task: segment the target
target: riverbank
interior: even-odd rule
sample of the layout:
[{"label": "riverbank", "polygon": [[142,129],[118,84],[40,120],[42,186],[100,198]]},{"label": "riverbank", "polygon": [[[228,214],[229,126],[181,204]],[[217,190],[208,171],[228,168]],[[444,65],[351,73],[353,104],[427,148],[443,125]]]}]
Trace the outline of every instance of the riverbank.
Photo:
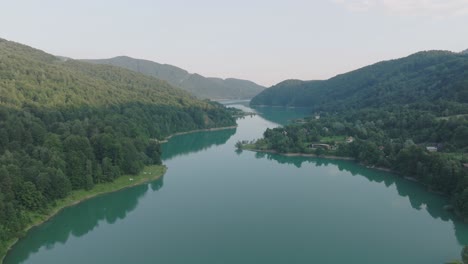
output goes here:
[{"label": "riverbank", "polygon": [[355,159],[350,157],[346,157],[329,155],[321,155],[302,153],[281,153],[274,150],[264,150],[248,148],[242,148],[242,150],[257,152],[269,153],[276,154],[284,156],[292,157],[296,156],[305,157],[312,157],[330,159],[338,160],[342,160],[355,161]]},{"label": "riverbank", "polygon": [[162,140],[154,139],[153,140],[159,143],[164,143],[168,142],[169,139],[175,136],[182,135],[199,132],[203,132],[214,131],[230,129],[237,128],[237,125],[234,126],[220,127],[204,129],[200,129],[183,132],[174,133],[167,137]]},{"label": "riverbank", "polygon": [[[251,152],[268,153],[275,154],[283,156],[292,157],[298,156],[301,157],[310,157],[337,160],[356,161],[356,159],[351,157],[347,157],[328,155],[321,155],[302,153],[281,153],[277,151],[273,150],[265,150],[252,148],[248,146],[244,145],[241,150],[253,151]],[[362,163],[357,163],[360,165],[367,168],[394,174],[396,176],[402,177],[406,180],[411,181],[426,187],[428,192],[436,194],[444,197],[449,199],[449,196],[439,191],[435,191],[430,188],[430,186],[413,177],[403,176],[397,171],[395,171],[389,168],[374,166],[369,166]],[[468,218],[464,217],[459,211],[452,209],[456,215],[466,223],[468,223]],[[449,206],[454,207],[451,203],[444,206]]]},{"label": "riverbank", "polygon": [[[152,181],[160,179],[165,173],[168,168],[164,165],[154,165],[145,167],[141,173],[137,175],[124,175],[114,180],[113,182],[96,184],[91,190],[77,190],[73,191],[66,197],[55,202],[55,205],[49,208],[46,214],[31,213],[27,216],[31,217],[32,223],[23,229],[23,234],[26,235],[28,231],[46,222],[64,209],[78,204],[82,202],[100,195],[114,192],[139,185]],[[0,263],[3,263],[4,258],[14,245],[19,241],[22,237],[8,241],[7,245],[4,249],[0,249],[4,254],[0,256]]]},{"label": "riverbank", "polygon": [[[302,157],[310,157],[337,160],[356,161],[356,159],[351,157],[338,156],[330,155],[319,155],[308,153],[281,153],[277,151],[273,150],[267,150],[257,149],[249,147],[249,145],[243,145],[242,150],[244,150],[263,153],[269,153],[274,154],[291,157],[299,156]],[[365,164],[361,163],[357,163],[360,165],[367,168],[399,175],[399,173],[389,168],[374,166],[369,166]],[[411,177],[402,177],[407,180],[419,183],[425,185],[415,178]],[[443,195],[442,193],[432,191],[429,189],[431,192]]]},{"label": "riverbank", "polygon": [[[67,197],[56,202],[55,206],[52,206],[47,214],[28,213],[28,217],[32,219],[31,224],[24,228],[20,237],[6,242],[6,246],[4,248],[0,248],[0,264],[2,264],[5,257],[8,252],[16,243],[21,237],[25,236],[28,231],[32,228],[40,225],[46,222],[62,210],[68,207],[75,205],[99,195],[118,191],[123,189],[128,188],[158,179],[163,175],[167,169],[164,165],[147,166],[138,176],[129,175],[125,175],[118,178],[112,183],[106,183],[96,184],[90,191],[82,190],[75,190]],[[160,143],[164,143],[174,136],[207,131],[213,131],[237,128],[237,125],[233,126],[221,127],[214,128],[200,129],[176,133],[172,134],[161,141],[156,139],[154,140]]]}]

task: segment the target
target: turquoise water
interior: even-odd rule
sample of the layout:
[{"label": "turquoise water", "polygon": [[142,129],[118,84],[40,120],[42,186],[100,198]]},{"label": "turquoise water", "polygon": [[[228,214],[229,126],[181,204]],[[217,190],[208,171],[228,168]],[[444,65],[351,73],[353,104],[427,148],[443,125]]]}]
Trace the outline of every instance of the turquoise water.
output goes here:
[{"label": "turquoise water", "polygon": [[390,174],[368,169],[351,162],[298,157],[288,157],[244,151],[236,153],[234,145],[238,140],[259,139],[266,128],[284,124],[289,118],[299,118],[309,113],[304,109],[256,108],[259,115],[238,120],[239,128],[175,136],[163,146],[164,162],[170,169],[162,179],[152,183],[101,196],[64,210],[50,221],[33,230],[13,248],[5,260],[6,264],[19,263],[212,263],[383,263],[440,263],[460,257],[461,245],[468,244],[468,228],[441,208],[447,203],[444,198],[426,191],[423,187]]}]

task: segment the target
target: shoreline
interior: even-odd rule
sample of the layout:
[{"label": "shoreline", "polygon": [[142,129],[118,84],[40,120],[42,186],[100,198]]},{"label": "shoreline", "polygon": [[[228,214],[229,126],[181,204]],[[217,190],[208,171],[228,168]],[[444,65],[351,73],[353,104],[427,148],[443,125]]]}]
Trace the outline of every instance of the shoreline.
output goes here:
[{"label": "shoreline", "polygon": [[[164,168],[160,175],[155,175],[154,177],[146,178],[142,177],[138,180],[129,185],[127,185],[107,191],[103,191],[89,194],[89,195],[68,201],[68,200],[72,198],[74,194],[73,193],[66,197],[61,200],[67,200],[63,205],[57,206],[52,208],[51,212],[45,215],[41,215],[36,219],[29,225],[25,227],[23,231],[24,235],[7,242],[7,246],[4,255],[0,257],[0,264],[3,264],[3,262],[8,253],[18,241],[28,233],[32,228],[40,226],[48,221],[64,209],[78,204],[85,201],[93,198],[99,195],[116,192],[124,189],[129,188],[159,179],[166,173],[167,169],[166,165],[154,165],[145,167],[141,173],[137,176],[123,175],[119,178],[131,177],[132,178],[142,176],[147,169],[155,166],[159,166]],[[152,139],[159,143],[166,143],[171,138],[175,136],[199,132],[208,131],[213,131],[237,128],[237,124],[233,126],[231,126],[210,128],[193,130],[184,132],[180,132],[169,135],[165,139],[160,141],[156,139]],[[95,187],[104,185],[108,187],[113,183],[102,183],[96,185],[88,192],[92,192]],[[79,191],[84,191],[82,190],[76,190]]]},{"label": "shoreline", "polygon": [[204,132],[215,131],[231,129],[239,127],[237,125],[237,124],[233,126],[219,127],[203,129],[189,130],[191,131],[181,132],[175,133],[168,136],[162,140],[154,139],[150,139],[160,143],[164,143],[168,142],[168,140],[175,136],[182,135],[199,132]]},{"label": "shoreline", "polygon": [[[308,157],[328,159],[334,160],[338,160],[353,161],[362,166],[366,168],[391,173],[396,175],[400,175],[398,172],[393,170],[389,168],[374,166],[369,166],[365,164],[357,162],[355,158],[349,157],[329,155],[321,155],[319,156],[315,154],[299,153],[280,153],[274,150],[266,150],[243,148],[242,150],[250,151],[254,152],[267,153],[282,155],[282,156],[295,157],[299,156],[300,157]],[[406,177],[402,176],[404,179],[422,184],[420,181],[412,177]],[[438,192],[433,192],[436,193]],[[442,193],[437,193],[440,194]]]},{"label": "shoreline", "polygon": [[266,107],[281,108],[298,109],[307,109],[311,107],[299,106],[292,106],[276,105],[252,105],[252,107]]},{"label": "shoreline", "polygon": [[255,152],[259,152],[275,154],[281,155],[283,156],[294,157],[298,156],[303,157],[308,157],[323,158],[327,159],[340,160],[355,161],[355,159],[350,157],[345,157],[329,155],[321,155],[319,156],[315,154],[299,153],[280,153],[274,150],[268,150],[250,149],[241,149],[244,150]]},{"label": "shoreline", "polygon": [[[44,215],[41,215],[30,224],[23,229],[24,235],[9,241],[7,241],[7,245],[5,253],[0,260],[0,264],[3,264],[4,259],[19,240],[27,236],[27,234],[34,228],[46,223],[63,210],[81,203],[101,195],[112,193],[161,179],[165,174],[168,168],[164,165],[153,165],[151,166],[146,166],[141,173],[135,176],[133,175],[122,175],[113,182],[109,183],[102,183],[96,184],[90,191],[80,190],[76,190],[66,197],[57,201],[58,205],[52,207],[50,212]],[[130,184],[125,184],[127,178],[129,178]],[[156,170],[153,176],[152,174],[153,171],[149,172],[149,170]],[[109,190],[104,188],[110,188]]]},{"label": "shoreline", "polygon": [[[410,181],[423,186],[426,187],[427,191],[431,193],[445,197],[449,197],[447,195],[441,192],[432,190],[428,185],[423,183],[419,180],[413,177],[405,176],[401,175],[400,173],[389,168],[373,166],[369,166],[365,164],[357,162],[355,158],[329,155],[323,155],[317,156],[316,154],[296,153],[280,153],[274,150],[268,150],[250,149],[241,149],[243,150],[262,153],[267,153],[280,155],[290,157],[308,157],[328,159],[335,160],[339,160],[352,161],[359,165],[364,167],[368,169],[372,169],[393,174],[395,176],[403,178],[405,180]],[[455,210],[455,214],[462,220],[466,223],[468,223],[468,218],[463,218],[460,213]]]},{"label": "shoreline", "polygon": [[401,175],[400,173],[389,168],[374,166],[370,166],[362,163],[356,162],[356,158],[338,156],[328,155],[321,155],[319,156],[315,154],[299,153],[280,153],[274,150],[268,150],[252,149],[247,148],[241,150],[263,153],[267,153],[290,157],[308,157],[328,159],[334,160],[338,160],[353,161],[357,164],[366,168],[386,172],[391,173],[404,179],[425,186],[429,192],[443,196],[448,196],[441,192],[435,191],[430,189],[428,185],[423,183],[419,180],[413,177],[405,176]]}]

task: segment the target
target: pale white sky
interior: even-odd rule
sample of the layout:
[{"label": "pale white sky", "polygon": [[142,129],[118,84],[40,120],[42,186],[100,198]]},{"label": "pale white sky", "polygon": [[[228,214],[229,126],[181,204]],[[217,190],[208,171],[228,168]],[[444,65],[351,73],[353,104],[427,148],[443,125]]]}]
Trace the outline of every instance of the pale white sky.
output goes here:
[{"label": "pale white sky", "polygon": [[286,79],[325,79],[378,61],[402,57],[421,50],[438,49],[460,51],[468,48],[468,0],[282,0],[238,0],[234,1],[212,0],[82,0],[78,1],[60,0],[0,0],[0,37],[32,46],[53,54],[77,58],[105,58],[124,55],[170,64],[207,76],[244,78],[269,86]]}]

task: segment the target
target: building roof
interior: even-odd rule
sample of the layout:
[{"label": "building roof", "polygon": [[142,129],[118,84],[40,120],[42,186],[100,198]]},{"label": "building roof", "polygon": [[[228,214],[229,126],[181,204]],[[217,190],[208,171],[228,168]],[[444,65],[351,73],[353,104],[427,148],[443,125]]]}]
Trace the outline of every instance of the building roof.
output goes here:
[{"label": "building roof", "polygon": [[429,151],[437,151],[437,147],[429,146],[425,148]]}]

